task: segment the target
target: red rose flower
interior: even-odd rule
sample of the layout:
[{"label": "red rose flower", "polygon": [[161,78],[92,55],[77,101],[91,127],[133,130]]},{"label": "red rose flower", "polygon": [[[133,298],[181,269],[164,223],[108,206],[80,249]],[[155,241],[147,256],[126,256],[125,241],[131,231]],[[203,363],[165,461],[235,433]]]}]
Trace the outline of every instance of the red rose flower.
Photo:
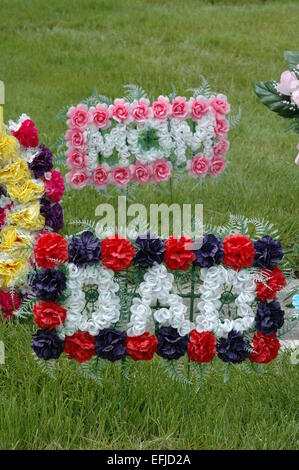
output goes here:
[{"label": "red rose flower", "polygon": [[53,268],[64,262],[68,260],[68,244],[66,239],[60,235],[56,233],[43,233],[38,239],[34,249],[35,260],[39,267],[46,269],[47,268]]},{"label": "red rose flower", "polygon": [[15,292],[13,296],[12,296],[10,292],[8,292],[0,291],[0,310],[2,311],[4,318],[9,319],[7,318],[12,318],[14,315],[14,311],[18,310],[21,304],[21,299]]},{"label": "red rose flower", "polygon": [[35,126],[35,124],[32,120],[28,119],[24,121],[23,122],[20,127],[17,131],[12,131],[12,133],[18,140],[21,145],[26,148],[34,148],[38,146],[38,131]]},{"label": "red rose flower", "polygon": [[158,339],[155,335],[149,336],[151,335],[147,332],[139,336],[131,337],[127,336],[126,341],[126,350],[128,355],[135,361],[140,360],[152,360],[157,348],[158,343]]},{"label": "red rose flower", "polygon": [[225,265],[237,270],[251,266],[253,263],[255,255],[254,246],[249,236],[245,236],[239,233],[229,236],[225,236],[223,242],[223,247],[224,253],[223,262]]},{"label": "red rose flower", "polygon": [[265,282],[258,282],[256,290],[258,299],[264,302],[267,300],[271,300],[276,297],[276,293],[282,289],[286,284],[286,280],[281,270],[276,266],[272,271],[267,269],[263,270],[262,272],[265,277]]},{"label": "red rose flower", "polygon": [[36,324],[41,328],[55,329],[57,327],[65,323],[66,316],[67,310],[63,307],[54,302],[50,301],[43,301],[39,304],[35,304],[33,310],[34,319]]},{"label": "red rose flower", "polygon": [[251,353],[249,358],[251,362],[262,363],[268,363],[277,357],[280,347],[280,343],[276,336],[276,333],[271,333],[273,334],[266,335],[260,332],[256,333],[253,338],[253,350]]},{"label": "red rose flower", "polygon": [[91,359],[95,353],[95,337],[91,336],[88,332],[82,332],[80,331],[75,333],[71,336],[66,336],[65,340],[64,351],[68,356],[69,359],[73,359],[78,362],[82,363]]},{"label": "red rose flower", "polygon": [[182,236],[178,241],[177,237],[170,236],[165,244],[165,262],[168,268],[172,270],[177,270],[179,269],[185,271],[190,267],[191,263],[195,260],[196,256],[192,250],[193,248],[193,241],[188,237]]},{"label": "red rose flower", "polygon": [[189,359],[196,362],[205,363],[212,361],[216,354],[216,337],[210,332],[203,332],[199,333],[195,330],[192,330],[190,334],[189,342],[187,346],[187,350]]},{"label": "red rose flower", "polygon": [[5,224],[6,216],[6,212],[4,208],[0,208],[0,228]]},{"label": "red rose flower", "polygon": [[104,266],[116,272],[126,269],[131,266],[134,257],[136,253],[135,249],[131,243],[127,238],[120,237],[116,234],[114,236],[108,237],[102,241],[102,254],[101,258]]}]

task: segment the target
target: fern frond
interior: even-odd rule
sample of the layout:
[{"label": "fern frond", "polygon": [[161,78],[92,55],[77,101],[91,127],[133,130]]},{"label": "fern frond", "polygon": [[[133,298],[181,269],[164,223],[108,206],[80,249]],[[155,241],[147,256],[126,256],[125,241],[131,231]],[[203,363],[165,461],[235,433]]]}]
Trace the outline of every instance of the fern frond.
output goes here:
[{"label": "fern frond", "polygon": [[37,300],[36,298],[28,298],[30,299],[25,299],[21,304],[20,308],[14,312],[15,317],[21,319],[26,319],[32,316],[33,314],[33,307],[35,304]]},{"label": "fern frond", "polygon": [[81,220],[77,219],[78,220],[73,220],[69,221],[69,224],[72,225],[84,227],[85,231],[87,229],[95,233],[96,226],[96,222],[91,220],[84,220],[86,219]]},{"label": "fern frond", "polygon": [[34,359],[35,364],[41,369],[43,373],[47,374],[51,379],[56,380],[56,378],[54,372],[55,367],[56,363],[55,360],[50,360],[46,361],[41,359],[37,357],[33,351],[32,350],[32,354]]},{"label": "fern frond", "polygon": [[99,385],[102,389],[103,385],[100,375],[100,371],[104,368],[103,360],[102,362],[98,357],[94,357],[90,362],[81,363],[79,366],[79,371],[83,377],[92,380],[98,385]]},{"label": "fern frond", "polygon": [[169,377],[174,381],[182,384],[191,383],[191,381],[187,379],[185,372],[185,367],[183,362],[181,361],[168,360],[162,359],[161,363]]},{"label": "fern frond", "polygon": [[285,318],[284,325],[279,329],[277,333],[277,337],[280,338],[282,337],[294,329],[299,325],[299,314],[295,313],[294,312],[294,316],[290,318]]},{"label": "fern frond", "polygon": [[132,102],[135,100],[139,101],[142,98],[147,98],[147,94],[140,86],[133,84],[126,84],[128,85],[124,85],[125,91],[126,89],[127,94],[125,97],[126,100],[130,102]]},{"label": "fern frond", "polygon": [[195,380],[194,384],[196,392],[199,391],[202,386],[206,381],[211,374],[211,373],[213,369],[207,364],[199,364],[192,362],[191,363],[191,370],[193,375],[195,376]]},{"label": "fern frond", "polygon": [[168,96],[168,97],[170,101],[171,104],[177,95],[177,93],[176,88],[174,84],[172,84],[172,91]]},{"label": "fern frond", "polygon": [[228,116],[228,118],[230,129],[232,129],[240,124],[241,119],[242,115],[242,109],[240,105],[238,111],[234,116]]},{"label": "fern frond", "polygon": [[68,168],[66,161],[65,153],[62,151],[60,151],[53,155],[53,163],[54,167],[57,166],[62,166],[66,168]]},{"label": "fern frond", "polygon": [[202,75],[201,74],[202,83],[200,87],[196,88],[192,88],[187,90],[187,91],[191,91],[193,93],[193,97],[195,98],[200,95],[204,96],[208,98],[212,95],[212,91],[210,86],[208,82],[204,76]]},{"label": "fern frond", "polygon": [[67,119],[67,113],[69,109],[72,106],[68,106],[66,105],[58,112],[55,118],[56,121],[64,121],[64,123]]},{"label": "fern frond", "polygon": [[52,146],[52,148],[54,148],[58,150],[59,151],[63,148],[65,147],[65,136],[63,135],[61,135]]}]

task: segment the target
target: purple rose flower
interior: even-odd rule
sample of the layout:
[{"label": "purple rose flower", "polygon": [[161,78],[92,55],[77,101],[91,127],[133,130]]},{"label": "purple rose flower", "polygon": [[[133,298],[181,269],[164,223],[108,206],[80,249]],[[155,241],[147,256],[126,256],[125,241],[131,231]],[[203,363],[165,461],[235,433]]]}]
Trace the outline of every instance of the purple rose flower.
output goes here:
[{"label": "purple rose flower", "polygon": [[151,234],[149,232],[145,238],[139,236],[136,240],[136,244],[139,248],[135,257],[134,262],[139,264],[142,268],[152,267],[155,262],[159,264],[163,263],[165,251],[164,240],[160,239]]},{"label": "purple rose flower", "polygon": [[220,359],[225,362],[237,363],[241,363],[249,357],[250,353],[250,346],[248,342],[244,340],[243,333],[233,330],[228,333],[227,338],[220,338],[217,345],[217,352]]},{"label": "purple rose flower", "polygon": [[96,264],[99,262],[101,255],[101,243],[99,239],[93,235],[93,233],[89,231],[86,231],[81,234],[81,237],[73,236],[70,241],[68,248],[69,257],[69,261],[79,266],[87,264]]},{"label": "purple rose flower", "polygon": [[221,263],[223,256],[223,249],[222,240],[216,236],[212,234],[205,234],[204,236],[202,245],[200,249],[194,251],[196,258],[193,262],[195,266],[199,266],[203,268],[208,268]]},{"label": "purple rose flower", "polygon": [[102,358],[113,362],[122,358],[126,356],[126,332],[122,331],[112,328],[105,328],[99,332],[99,334],[95,338],[95,351],[97,355]]},{"label": "purple rose flower", "polygon": [[59,203],[51,204],[47,199],[43,198],[41,201],[40,208],[40,212],[44,217],[46,226],[50,228],[52,231],[57,232],[63,228],[63,212],[62,208]]},{"label": "purple rose flower", "polygon": [[33,292],[39,299],[47,301],[53,301],[57,299],[66,288],[66,278],[65,274],[61,271],[54,269],[46,269],[37,272],[31,282],[31,285]]},{"label": "purple rose flower", "polygon": [[277,264],[283,257],[283,252],[282,247],[278,239],[274,239],[270,236],[267,235],[260,239],[254,242],[255,255],[254,266],[262,268],[266,268],[272,270],[274,269]]},{"label": "purple rose flower", "polygon": [[39,178],[43,178],[46,172],[48,172],[52,170],[53,166],[53,160],[51,151],[43,144],[41,144],[39,148],[40,148],[39,152],[36,154],[33,160],[29,165],[30,170],[34,173],[34,177],[38,179]]},{"label": "purple rose flower", "polygon": [[187,349],[187,345],[189,340],[187,335],[185,336],[180,336],[176,328],[173,328],[171,325],[166,327],[162,327],[157,331],[158,344],[157,351],[158,355],[166,359],[170,360],[174,359],[178,359],[186,353]]},{"label": "purple rose flower", "polygon": [[64,343],[58,336],[55,330],[43,329],[39,329],[33,337],[31,343],[31,347],[37,356],[38,357],[44,360],[58,359],[63,351],[64,347]]},{"label": "purple rose flower", "polygon": [[284,325],[284,312],[281,308],[279,302],[275,301],[268,302],[270,303],[264,302],[258,302],[258,309],[255,320],[256,325],[256,329],[264,334],[270,334],[275,332]]}]

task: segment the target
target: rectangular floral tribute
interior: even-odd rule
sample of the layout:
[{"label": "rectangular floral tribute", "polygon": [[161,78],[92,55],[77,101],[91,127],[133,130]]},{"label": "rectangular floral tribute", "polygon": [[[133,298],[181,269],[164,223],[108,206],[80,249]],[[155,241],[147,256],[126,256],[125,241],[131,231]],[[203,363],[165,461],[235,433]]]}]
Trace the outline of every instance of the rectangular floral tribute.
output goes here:
[{"label": "rectangular floral tribute", "polygon": [[58,359],[63,352],[71,359],[80,363],[90,363],[94,372],[99,361],[152,360],[156,354],[175,369],[175,361],[184,356],[188,356],[188,363],[195,365],[209,363],[217,356],[222,361],[229,364],[239,364],[247,360],[254,366],[268,363],[277,357],[280,346],[278,337],[294,324],[293,319],[287,320],[283,310],[275,295],[287,285],[283,256],[283,251],[279,239],[270,235],[268,229],[263,231],[259,222],[254,221],[259,227],[259,237],[253,237],[232,229],[234,224],[207,232],[198,245],[186,236],[177,237],[171,236],[165,241],[149,233],[132,239],[115,234],[101,239],[90,229],[69,237],[53,233],[40,234],[34,248],[35,265],[30,277],[30,283],[33,295],[29,302],[38,329],[32,339],[31,346],[37,357],[46,361]]},{"label": "rectangular floral tribute", "polygon": [[14,311],[19,308],[23,296],[26,292],[26,281],[32,255],[33,246],[39,233],[45,231],[59,231],[63,226],[63,212],[59,203],[64,193],[64,180],[59,170],[53,169],[52,152],[43,144],[39,144],[38,131],[33,121],[23,113],[17,122],[10,121],[7,129],[0,133],[0,316],[8,318],[12,316]]},{"label": "rectangular floral tribute", "polygon": [[178,96],[174,93],[169,96],[161,96],[150,101],[144,91],[137,86],[131,85],[129,95],[124,98],[118,98],[113,101],[108,97],[96,95],[75,106],[71,106],[67,112],[67,124],[69,128],[65,136],[67,147],[67,164],[70,170],[66,177],[67,182],[75,189],[80,189],[89,184],[100,190],[105,189],[109,183],[124,188],[129,182],[144,185],[150,183],[158,184],[169,180],[175,167],[184,170],[194,178],[203,178],[209,175],[215,177],[226,169],[226,154],[229,148],[227,136],[229,129],[228,113],[230,112],[230,105],[224,95],[211,92],[208,86],[194,90],[194,95],[189,98]]},{"label": "rectangular floral tribute", "polygon": [[[285,51],[284,56],[290,70],[287,70],[282,73],[279,82],[275,81],[271,81],[259,82],[255,84],[255,91],[262,103],[272,111],[285,118],[292,121],[287,130],[292,130],[298,134],[299,132],[299,51]],[[299,166],[299,152],[294,162]],[[299,142],[296,147],[299,151]]]}]

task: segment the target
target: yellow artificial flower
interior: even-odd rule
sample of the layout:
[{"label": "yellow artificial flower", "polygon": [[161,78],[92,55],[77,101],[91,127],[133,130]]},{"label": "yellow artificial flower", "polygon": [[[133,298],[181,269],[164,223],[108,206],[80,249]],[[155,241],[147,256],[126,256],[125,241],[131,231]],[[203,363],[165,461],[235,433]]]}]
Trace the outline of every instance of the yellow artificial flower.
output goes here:
[{"label": "yellow artificial flower", "polygon": [[44,193],[44,183],[37,183],[31,180],[27,180],[22,184],[18,184],[16,185],[12,183],[7,185],[7,190],[11,198],[17,200],[22,204],[25,204],[33,200],[38,199],[42,197]]},{"label": "yellow artificial flower", "polygon": [[19,256],[22,253],[24,253],[24,256],[28,256],[28,254],[31,250],[33,245],[33,237],[30,235],[26,235],[20,232],[13,226],[9,226],[4,228],[1,232],[1,238],[2,240],[0,246],[0,250],[5,253],[15,254]]},{"label": "yellow artificial flower", "polygon": [[43,229],[45,225],[45,221],[44,217],[40,213],[40,205],[39,201],[34,201],[33,203],[23,209],[10,213],[7,218],[10,223],[18,228],[22,229],[26,229],[30,231],[39,231]]},{"label": "yellow artificial flower", "polygon": [[23,181],[31,179],[31,175],[27,163],[23,160],[19,158],[17,161],[7,166],[0,170],[0,183],[4,184],[11,183],[17,184]]},{"label": "yellow artificial flower", "polygon": [[29,265],[27,261],[22,258],[10,260],[0,260],[0,288],[8,288],[16,285],[22,283],[24,277],[29,269]]},{"label": "yellow artificial flower", "polygon": [[5,131],[4,130],[2,134],[0,137],[0,163],[5,164],[11,163],[20,157],[20,149],[18,140],[13,136],[7,135]]}]

